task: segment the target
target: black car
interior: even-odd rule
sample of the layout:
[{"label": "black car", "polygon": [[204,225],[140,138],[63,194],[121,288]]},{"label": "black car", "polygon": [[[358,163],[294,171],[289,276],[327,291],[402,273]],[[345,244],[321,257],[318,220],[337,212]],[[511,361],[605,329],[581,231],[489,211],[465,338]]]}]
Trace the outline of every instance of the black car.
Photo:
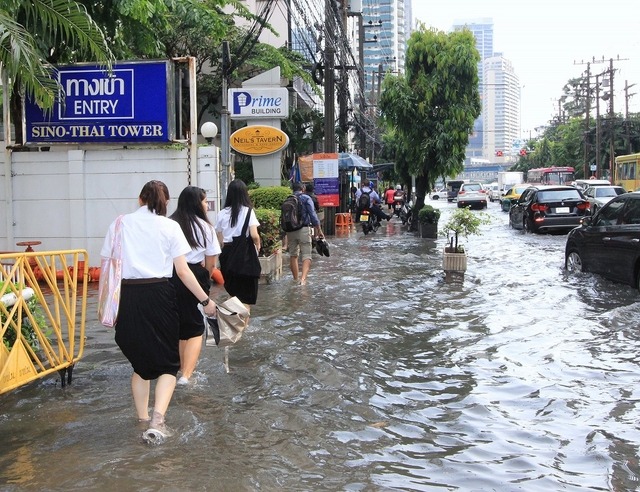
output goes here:
[{"label": "black car", "polygon": [[589,215],[589,203],[581,192],[576,188],[572,186],[533,185],[524,190],[517,201],[512,204],[509,210],[509,222],[511,227],[536,233],[541,232],[562,231],[566,232],[580,225],[582,218]]},{"label": "black car", "polygon": [[565,268],[570,271],[577,271],[597,273],[611,280],[640,288],[640,192],[631,192],[616,197],[603,206],[594,216],[584,218],[582,226],[574,229],[568,234],[565,251]]}]

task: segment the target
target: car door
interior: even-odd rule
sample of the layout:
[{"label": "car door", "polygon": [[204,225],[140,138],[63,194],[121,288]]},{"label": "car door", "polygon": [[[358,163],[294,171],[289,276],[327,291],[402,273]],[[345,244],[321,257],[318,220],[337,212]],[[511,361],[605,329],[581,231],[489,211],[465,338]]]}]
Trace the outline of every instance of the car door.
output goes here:
[{"label": "car door", "polygon": [[616,225],[609,228],[603,238],[605,255],[610,268],[606,275],[611,278],[628,284],[635,285],[636,279],[634,273],[636,263],[640,255],[640,197],[631,196],[624,200],[626,204],[621,211]]},{"label": "car door", "polygon": [[531,189],[526,189],[520,196],[517,201],[513,202],[509,211],[510,223],[513,228],[519,229],[523,229],[523,220],[524,208],[526,205],[526,203],[533,190]]}]

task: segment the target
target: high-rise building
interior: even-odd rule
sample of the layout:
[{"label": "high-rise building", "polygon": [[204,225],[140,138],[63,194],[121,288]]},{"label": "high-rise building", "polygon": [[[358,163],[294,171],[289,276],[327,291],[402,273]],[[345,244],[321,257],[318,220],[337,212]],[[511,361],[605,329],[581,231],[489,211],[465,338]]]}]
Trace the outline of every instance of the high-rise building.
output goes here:
[{"label": "high-rise building", "polygon": [[363,19],[365,30],[363,65],[365,72],[365,91],[377,90],[383,74],[389,72],[397,74],[404,71],[405,62],[406,42],[410,34],[411,22],[411,0],[363,0]]},{"label": "high-rise building", "polygon": [[517,150],[514,154],[514,144],[520,137],[520,84],[511,62],[503,57],[497,52],[495,56],[485,59],[483,65],[483,78],[484,82],[483,91],[483,127],[488,130],[483,133],[483,146],[486,158],[490,156],[501,156],[503,159],[491,159],[494,161],[507,163],[517,159]]}]

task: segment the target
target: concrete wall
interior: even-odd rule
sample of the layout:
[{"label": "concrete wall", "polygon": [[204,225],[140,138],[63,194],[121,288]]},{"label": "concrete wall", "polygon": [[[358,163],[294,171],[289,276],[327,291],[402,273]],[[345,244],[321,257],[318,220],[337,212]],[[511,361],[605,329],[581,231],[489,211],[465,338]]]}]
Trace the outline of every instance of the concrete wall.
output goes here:
[{"label": "concrete wall", "polygon": [[74,249],[87,249],[91,266],[100,266],[99,252],[108,226],[117,215],[134,211],[138,206],[137,199],[143,184],[155,178],[166,183],[171,195],[169,214],[175,209],[180,191],[189,184],[190,168],[195,170],[191,184],[205,188],[213,207],[208,216],[214,221],[219,205],[219,183],[218,148],[211,146],[200,146],[196,157],[189,158],[187,149],[160,148],[150,149],[82,150],[54,150],[47,152],[19,152],[4,154],[11,160],[9,173],[6,161],[2,168],[0,194],[0,251],[22,251],[23,247],[16,246],[16,242],[35,240],[43,242],[33,248],[39,251]]}]

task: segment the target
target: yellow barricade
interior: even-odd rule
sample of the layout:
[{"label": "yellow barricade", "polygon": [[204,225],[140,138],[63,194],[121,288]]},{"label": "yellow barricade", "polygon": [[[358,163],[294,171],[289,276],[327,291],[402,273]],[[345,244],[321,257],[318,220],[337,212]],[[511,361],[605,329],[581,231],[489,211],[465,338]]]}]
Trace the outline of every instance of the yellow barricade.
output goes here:
[{"label": "yellow barricade", "polygon": [[71,382],[73,366],[81,357],[84,350],[86,301],[89,271],[83,267],[88,264],[88,253],[84,250],[65,250],[44,252],[0,253],[0,337],[2,341],[0,348],[0,395],[56,371],[60,373],[62,387]]}]

